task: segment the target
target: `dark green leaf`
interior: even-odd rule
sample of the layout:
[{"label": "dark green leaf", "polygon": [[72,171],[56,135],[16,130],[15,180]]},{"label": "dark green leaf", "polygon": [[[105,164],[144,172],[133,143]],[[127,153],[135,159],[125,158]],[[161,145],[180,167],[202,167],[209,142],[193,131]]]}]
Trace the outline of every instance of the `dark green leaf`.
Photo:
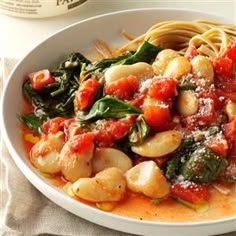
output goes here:
[{"label": "dark green leaf", "polygon": [[92,63],[79,53],[77,52],[69,55],[52,73],[55,79],[54,83],[45,86],[39,91],[35,91],[33,88],[28,78],[23,84],[23,91],[24,95],[27,99],[35,108],[34,113],[36,117],[41,120],[44,120],[58,116],[71,117],[74,113],[74,105],[73,101],[75,96],[75,93],[79,87],[79,84],[81,68],[85,64]]},{"label": "dark green leaf", "polygon": [[181,82],[178,86],[178,89],[181,90],[194,90],[198,87],[196,85],[188,83],[182,83],[181,85]]},{"label": "dark green leaf", "polygon": [[186,159],[188,159],[190,154],[196,149],[196,141],[195,141],[193,136],[189,136],[184,139],[183,140],[181,144],[170,161],[168,161],[166,169],[165,176],[170,180],[174,179],[179,173],[181,167],[184,161],[185,163]]},{"label": "dark green leaf", "polygon": [[132,144],[133,145],[142,143],[146,138],[148,136],[150,129],[150,128],[146,122],[144,117],[142,116],[139,117],[141,118],[138,118],[136,123],[130,127],[129,134],[128,138],[131,145]]},{"label": "dark green leaf", "polygon": [[103,59],[93,64],[91,64],[87,66],[85,74],[87,74],[93,71],[99,70],[97,71],[102,71],[110,67],[110,66],[115,64],[133,55],[133,52],[127,52],[115,58],[109,58]]},{"label": "dark green leaf", "polygon": [[35,115],[34,113],[30,113],[30,114],[19,115],[19,120],[25,124],[30,128],[37,132],[40,132],[41,125],[43,124],[44,120],[42,120],[36,116]]},{"label": "dark green leaf", "polygon": [[192,154],[189,160],[188,159],[184,165],[183,165],[181,169],[181,173],[184,177],[186,179],[194,182],[205,183],[209,183],[216,179],[219,174],[220,173],[225,169],[227,165],[227,161],[223,158],[215,153],[209,149],[205,147],[201,147],[196,150]]},{"label": "dark green leaf", "polygon": [[77,118],[80,120],[94,120],[102,118],[120,118],[124,117],[129,114],[133,114],[138,115],[142,112],[141,111],[133,106],[113,96],[108,95],[104,97],[95,102],[93,106],[91,108],[88,114],[84,116],[80,115]]},{"label": "dark green leaf", "polygon": [[139,62],[146,62],[151,64],[155,59],[157,55],[163,48],[158,46],[156,46],[146,41],[144,41],[144,42],[133,55],[127,58],[117,62],[116,64],[133,64]]}]

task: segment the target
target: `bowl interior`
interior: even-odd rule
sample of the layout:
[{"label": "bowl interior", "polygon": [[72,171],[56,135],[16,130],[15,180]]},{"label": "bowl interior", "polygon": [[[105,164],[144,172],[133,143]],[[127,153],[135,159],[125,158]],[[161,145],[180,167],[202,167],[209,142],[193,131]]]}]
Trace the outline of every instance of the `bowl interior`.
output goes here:
[{"label": "bowl interior", "polygon": [[[89,220],[93,219],[93,222],[115,229],[132,233],[154,235],[158,226],[160,231],[167,235],[172,233],[174,228],[176,235],[188,235],[188,233],[196,235],[190,226],[192,224],[182,224],[182,226],[189,225],[185,233],[181,232],[180,224],[166,224],[159,222],[142,222],[122,217],[112,215],[86,206],[71,199],[60,190],[53,186],[34,169],[29,162],[22,144],[21,132],[19,128],[19,123],[17,118],[17,114],[21,113],[23,101],[22,94],[22,83],[25,78],[30,72],[45,68],[53,68],[63,58],[71,52],[78,51],[84,53],[93,49],[95,39],[101,39],[113,46],[119,46],[126,42],[120,34],[122,29],[124,29],[133,35],[137,36],[144,32],[154,24],[162,21],[173,20],[188,20],[205,19],[226,22],[226,19],[202,13],[182,10],[158,9],[141,9],[115,13],[93,18],[73,25],[56,33],[44,41],[35,48],[19,62],[14,70],[11,74],[5,87],[2,99],[2,127],[5,140],[11,154],[17,165],[27,177],[40,191],[54,202],[75,214]],[[202,232],[206,233],[211,229],[211,234],[221,232],[228,232],[219,225],[228,223],[228,229],[232,229],[233,226],[232,219],[218,222],[218,226],[206,227],[199,228],[198,235]],[[215,222],[205,222],[201,224],[193,223],[192,227],[198,227],[198,225],[204,225],[213,223]],[[167,225],[172,228],[166,227]]]}]

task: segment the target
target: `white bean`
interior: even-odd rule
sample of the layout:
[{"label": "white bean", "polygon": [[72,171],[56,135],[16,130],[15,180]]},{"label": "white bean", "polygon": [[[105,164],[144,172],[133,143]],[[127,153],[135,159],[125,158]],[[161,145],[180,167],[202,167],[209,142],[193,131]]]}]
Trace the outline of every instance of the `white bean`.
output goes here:
[{"label": "white bean", "polygon": [[96,150],[92,160],[92,165],[93,173],[97,173],[107,168],[112,167],[116,167],[123,171],[124,172],[131,168],[132,166],[132,162],[130,158],[124,153],[121,151],[117,149],[111,148],[101,148]]},{"label": "white bean", "polygon": [[139,145],[133,146],[131,148],[133,152],[142,156],[149,157],[160,157],[172,152],[177,149],[181,142],[182,138],[182,136],[180,132],[176,130],[168,130],[170,131],[166,131],[160,132],[153,136],[148,138],[144,142]]},{"label": "white bean", "polygon": [[226,105],[225,110],[227,115],[229,119],[229,120],[234,116],[236,116],[236,103],[234,102],[228,102]]},{"label": "white bean", "polygon": [[82,152],[75,151],[70,145],[71,140],[75,139],[78,137],[74,136],[65,144],[62,150],[61,150],[59,163],[61,168],[62,173],[66,179],[73,182],[83,177],[90,177],[92,173],[92,169],[91,160],[93,156],[94,146],[92,142],[91,146],[84,151]]},{"label": "white bean", "polygon": [[202,87],[206,87],[214,83],[214,72],[212,63],[207,57],[200,55],[199,55],[195,57],[191,60],[192,69],[192,73],[200,80],[196,80],[196,84]]},{"label": "white bean", "polygon": [[64,144],[64,136],[63,132],[60,131],[55,134],[48,133],[50,134],[43,136],[39,142],[35,144],[31,150],[30,155],[30,159],[34,166],[38,168],[41,171],[45,173],[51,174],[58,173],[60,170],[59,159],[59,155],[62,148]]},{"label": "white bean", "polygon": [[195,94],[194,91],[186,90],[188,91],[180,91],[180,92],[177,98],[176,104],[176,108],[178,112],[182,115],[186,116],[195,114],[198,110],[199,104],[199,100]]},{"label": "white bean", "polygon": [[180,56],[177,52],[171,49],[164,49],[158,54],[156,59],[152,65],[153,69],[154,69],[155,75],[163,75],[170,61],[175,58]]},{"label": "white bean", "polygon": [[122,199],[126,190],[126,181],[125,177],[123,173],[120,169],[113,167],[103,170],[104,171],[98,173],[95,177],[91,178],[81,178],[74,183],[73,184],[72,188],[75,195],[83,199],[94,202],[101,202],[118,201]]},{"label": "white bean", "polygon": [[138,192],[142,193],[147,196],[153,198],[161,198],[165,197],[169,194],[170,190],[169,184],[168,183],[162,172],[159,168],[154,161],[145,161],[135,166],[128,171],[127,171],[126,175],[127,185],[128,189],[129,189],[134,192]]},{"label": "white bean", "polygon": [[189,61],[184,57],[183,56],[179,56],[170,61],[170,62],[167,67],[163,75],[173,79],[178,80],[179,80],[184,76],[191,72],[191,65]]},{"label": "white bean", "polygon": [[109,68],[105,73],[105,82],[108,84],[112,83],[124,77],[126,77],[130,75],[134,75],[135,76],[140,80],[144,80],[150,78],[151,78],[154,76],[154,72],[152,66],[147,63],[141,62],[139,62],[132,65],[116,65]]}]

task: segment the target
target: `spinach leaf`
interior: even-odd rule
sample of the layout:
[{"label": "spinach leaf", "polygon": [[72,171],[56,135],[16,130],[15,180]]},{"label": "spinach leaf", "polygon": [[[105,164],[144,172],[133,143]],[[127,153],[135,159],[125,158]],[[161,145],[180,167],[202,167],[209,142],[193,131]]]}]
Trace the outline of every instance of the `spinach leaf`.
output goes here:
[{"label": "spinach leaf", "polygon": [[85,74],[88,74],[94,71],[103,71],[108,68],[112,65],[113,65],[127,58],[128,58],[134,54],[134,52],[127,52],[115,58],[106,58],[99,61],[93,64],[90,64],[87,66]]},{"label": "spinach leaf", "polygon": [[133,55],[127,58],[117,62],[116,64],[133,64],[139,62],[146,62],[150,64],[154,61],[157,55],[163,48],[159,46],[156,46],[146,41],[144,41],[144,42]]},{"label": "spinach leaf", "polygon": [[30,128],[37,132],[40,132],[41,125],[43,124],[43,120],[42,120],[35,115],[34,113],[32,113],[28,114],[19,115],[19,117],[18,117],[20,121],[24,123]]},{"label": "spinach leaf", "polygon": [[[35,107],[34,114],[40,121],[44,121],[57,116],[70,117],[74,115],[74,106],[73,102],[75,95],[75,93],[79,87],[80,83],[80,77],[81,69],[84,64],[90,64],[92,63],[79,53],[77,52],[71,54],[62,62],[59,65],[56,69],[52,71],[52,74],[55,79],[54,83],[44,86],[40,91],[36,91],[33,89],[29,79],[26,79],[23,84],[23,93],[27,100]],[[25,118],[20,120],[27,124],[25,125],[30,125],[28,121],[27,123]],[[32,114],[27,114],[32,118]]]},{"label": "spinach leaf", "polygon": [[192,82],[192,77],[187,75],[188,76],[184,76],[180,81],[178,85],[178,89],[181,90],[194,90],[198,87],[197,86],[196,84]]},{"label": "spinach leaf", "polygon": [[184,90],[194,90],[198,87],[196,85],[189,83],[181,83],[178,85],[178,89],[183,91]]},{"label": "spinach leaf", "polygon": [[217,176],[226,168],[227,164],[228,164],[226,160],[209,149],[209,148],[205,147],[201,147],[196,150],[192,154],[190,158],[182,167],[180,172],[183,176],[186,179],[194,182],[205,183],[207,184],[216,179]]},{"label": "spinach leaf", "polygon": [[76,119],[83,120],[96,120],[102,118],[120,118],[124,117],[129,114],[133,114],[138,115],[142,112],[141,111],[133,106],[113,96],[108,95],[96,101],[92,107],[91,108],[88,114],[84,116],[79,114]]},{"label": "spinach leaf", "polygon": [[184,161],[185,163],[186,159],[188,159],[190,154],[196,150],[197,144],[192,135],[190,136],[189,136],[184,139],[183,140],[181,144],[170,161],[168,161],[166,168],[165,175],[167,178],[167,179],[171,180],[175,178],[179,173],[181,167]]},{"label": "spinach leaf", "polygon": [[167,163],[165,174],[168,179],[171,180],[175,178],[180,174],[180,171],[185,162],[189,160],[193,152],[203,145],[202,143],[208,138],[211,136],[215,135],[221,131],[219,127],[215,126],[212,126],[205,130],[203,130],[201,140],[196,141],[194,135],[190,135],[185,138],[184,139],[172,158]]},{"label": "spinach leaf", "polygon": [[130,144],[135,145],[142,143],[148,135],[150,130],[150,128],[146,122],[144,117],[142,116],[140,116],[137,120],[136,124],[135,124],[130,127],[128,139]]}]

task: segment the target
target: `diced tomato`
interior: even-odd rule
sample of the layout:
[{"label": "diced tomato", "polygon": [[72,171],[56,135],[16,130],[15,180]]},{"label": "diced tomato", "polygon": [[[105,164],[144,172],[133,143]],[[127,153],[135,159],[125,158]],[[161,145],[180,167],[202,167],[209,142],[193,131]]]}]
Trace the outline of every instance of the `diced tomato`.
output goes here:
[{"label": "diced tomato", "polygon": [[87,151],[91,148],[92,148],[94,141],[94,134],[91,132],[87,132],[89,133],[80,134],[75,136],[69,140],[69,145],[73,151],[81,153],[83,153]]},{"label": "diced tomato", "polygon": [[216,74],[220,75],[227,78],[231,78],[233,75],[233,60],[229,58],[225,57],[220,57],[216,58],[213,62],[214,69]]},{"label": "diced tomato", "polygon": [[148,95],[153,98],[159,99],[164,101],[168,99],[168,98],[172,98],[175,94],[177,83],[175,80],[166,78],[154,78],[148,90]]},{"label": "diced tomato", "polygon": [[226,90],[220,89],[216,89],[216,93],[218,96],[219,97],[224,97],[229,99],[233,101],[234,102],[236,102],[236,92],[224,91]]},{"label": "diced tomato", "polygon": [[145,96],[143,93],[142,95],[140,95],[136,97],[132,100],[130,102],[131,105],[137,107],[138,108],[143,104]]},{"label": "diced tomato", "polygon": [[173,197],[182,199],[188,202],[196,204],[198,203],[205,202],[209,199],[209,195],[210,195],[207,187],[201,184],[199,184],[187,181],[181,181],[183,182],[178,182],[172,185],[171,188],[171,194]]},{"label": "diced tomato", "polygon": [[61,130],[63,130],[63,126],[64,126],[63,124],[65,120],[65,118],[61,117],[56,117],[54,118],[53,118],[43,123],[45,124],[42,125],[42,129],[43,133],[48,134],[48,133],[52,133],[54,134]]},{"label": "diced tomato", "polygon": [[226,157],[227,155],[228,149],[228,145],[227,141],[224,136],[223,134],[219,134],[217,135],[212,137],[207,140],[206,145],[206,146],[214,152],[223,157]]},{"label": "diced tomato", "polygon": [[28,75],[28,77],[31,83],[34,90],[40,91],[44,86],[55,82],[55,81],[54,77],[53,77],[48,69],[44,69],[37,72],[34,72]]},{"label": "diced tomato", "polygon": [[81,110],[83,110],[91,106],[94,100],[94,98],[98,89],[100,85],[97,79],[95,78],[90,78],[82,83],[80,87],[77,91],[75,95],[75,99],[74,101],[76,109]]},{"label": "diced tomato", "polygon": [[110,133],[110,132],[100,129],[102,130],[97,130],[94,132],[95,138],[95,142],[98,147],[112,147],[114,144],[114,140]]},{"label": "diced tomato", "polygon": [[228,123],[223,126],[224,128],[224,134],[227,139],[229,139],[235,136],[236,134],[236,117],[232,117],[229,123]]},{"label": "diced tomato", "polygon": [[[201,91],[200,91],[198,96],[200,97],[198,98],[209,98],[213,100],[214,102],[214,109],[217,110],[221,110],[225,105],[226,99],[217,93],[216,90],[208,91],[210,90],[203,90]],[[219,98],[220,97],[222,98]]]},{"label": "diced tomato", "polygon": [[236,42],[235,42],[231,44],[228,48],[224,54],[224,56],[230,58],[232,60],[233,60],[234,63],[236,63]]},{"label": "diced tomato", "polygon": [[139,87],[139,81],[136,76],[132,75],[129,75],[131,76],[121,78],[117,81],[113,82],[109,84],[106,84],[104,90],[105,94],[112,95],[113,95],[123,100],[128,100],[132,99],[134,95],[137,91]]},{"label": "diced tomato", "polygon": [[229,156],[236,156],[236,117],[232,117],[234,118],[231,118],[230,122],[227,122],[229,123],[223,125],[224,133],[224,134],[229,146],[229,152],[228,150]]},{"label": "diced tomato", "polygon": [[215,105],[214,100],[210,98],[204,98],[200,99],[199,109],[197,114],[196,115],[196,120],[197,120],[199,125],[204,125],[212,123],[215,119],[215,108],[214,110]]},{"label": "diced tomato", "polygon": [[128,123],[120,121],[109,121],[105,123],[104,128],[105,129],[110,132],[111,135],[113,139],[117,140],[121,139],[127,135],[129,131],[130,125],[129,127]]},{"label": "diced tomato", "polygon": [[166,125],[166,123],[170,122],[171,118],[170,110],[168,107],[156,106],[147,106],[144,110],[144,116],[146,121],[148,125],[156,127],[161,127]]},{"label": "diced tomato", "polygon": [[195,46],[191,45],[187,48],[187,49],[185,53],[185,57],[189,60],[191,60],[198,55],[198,52]]}]

